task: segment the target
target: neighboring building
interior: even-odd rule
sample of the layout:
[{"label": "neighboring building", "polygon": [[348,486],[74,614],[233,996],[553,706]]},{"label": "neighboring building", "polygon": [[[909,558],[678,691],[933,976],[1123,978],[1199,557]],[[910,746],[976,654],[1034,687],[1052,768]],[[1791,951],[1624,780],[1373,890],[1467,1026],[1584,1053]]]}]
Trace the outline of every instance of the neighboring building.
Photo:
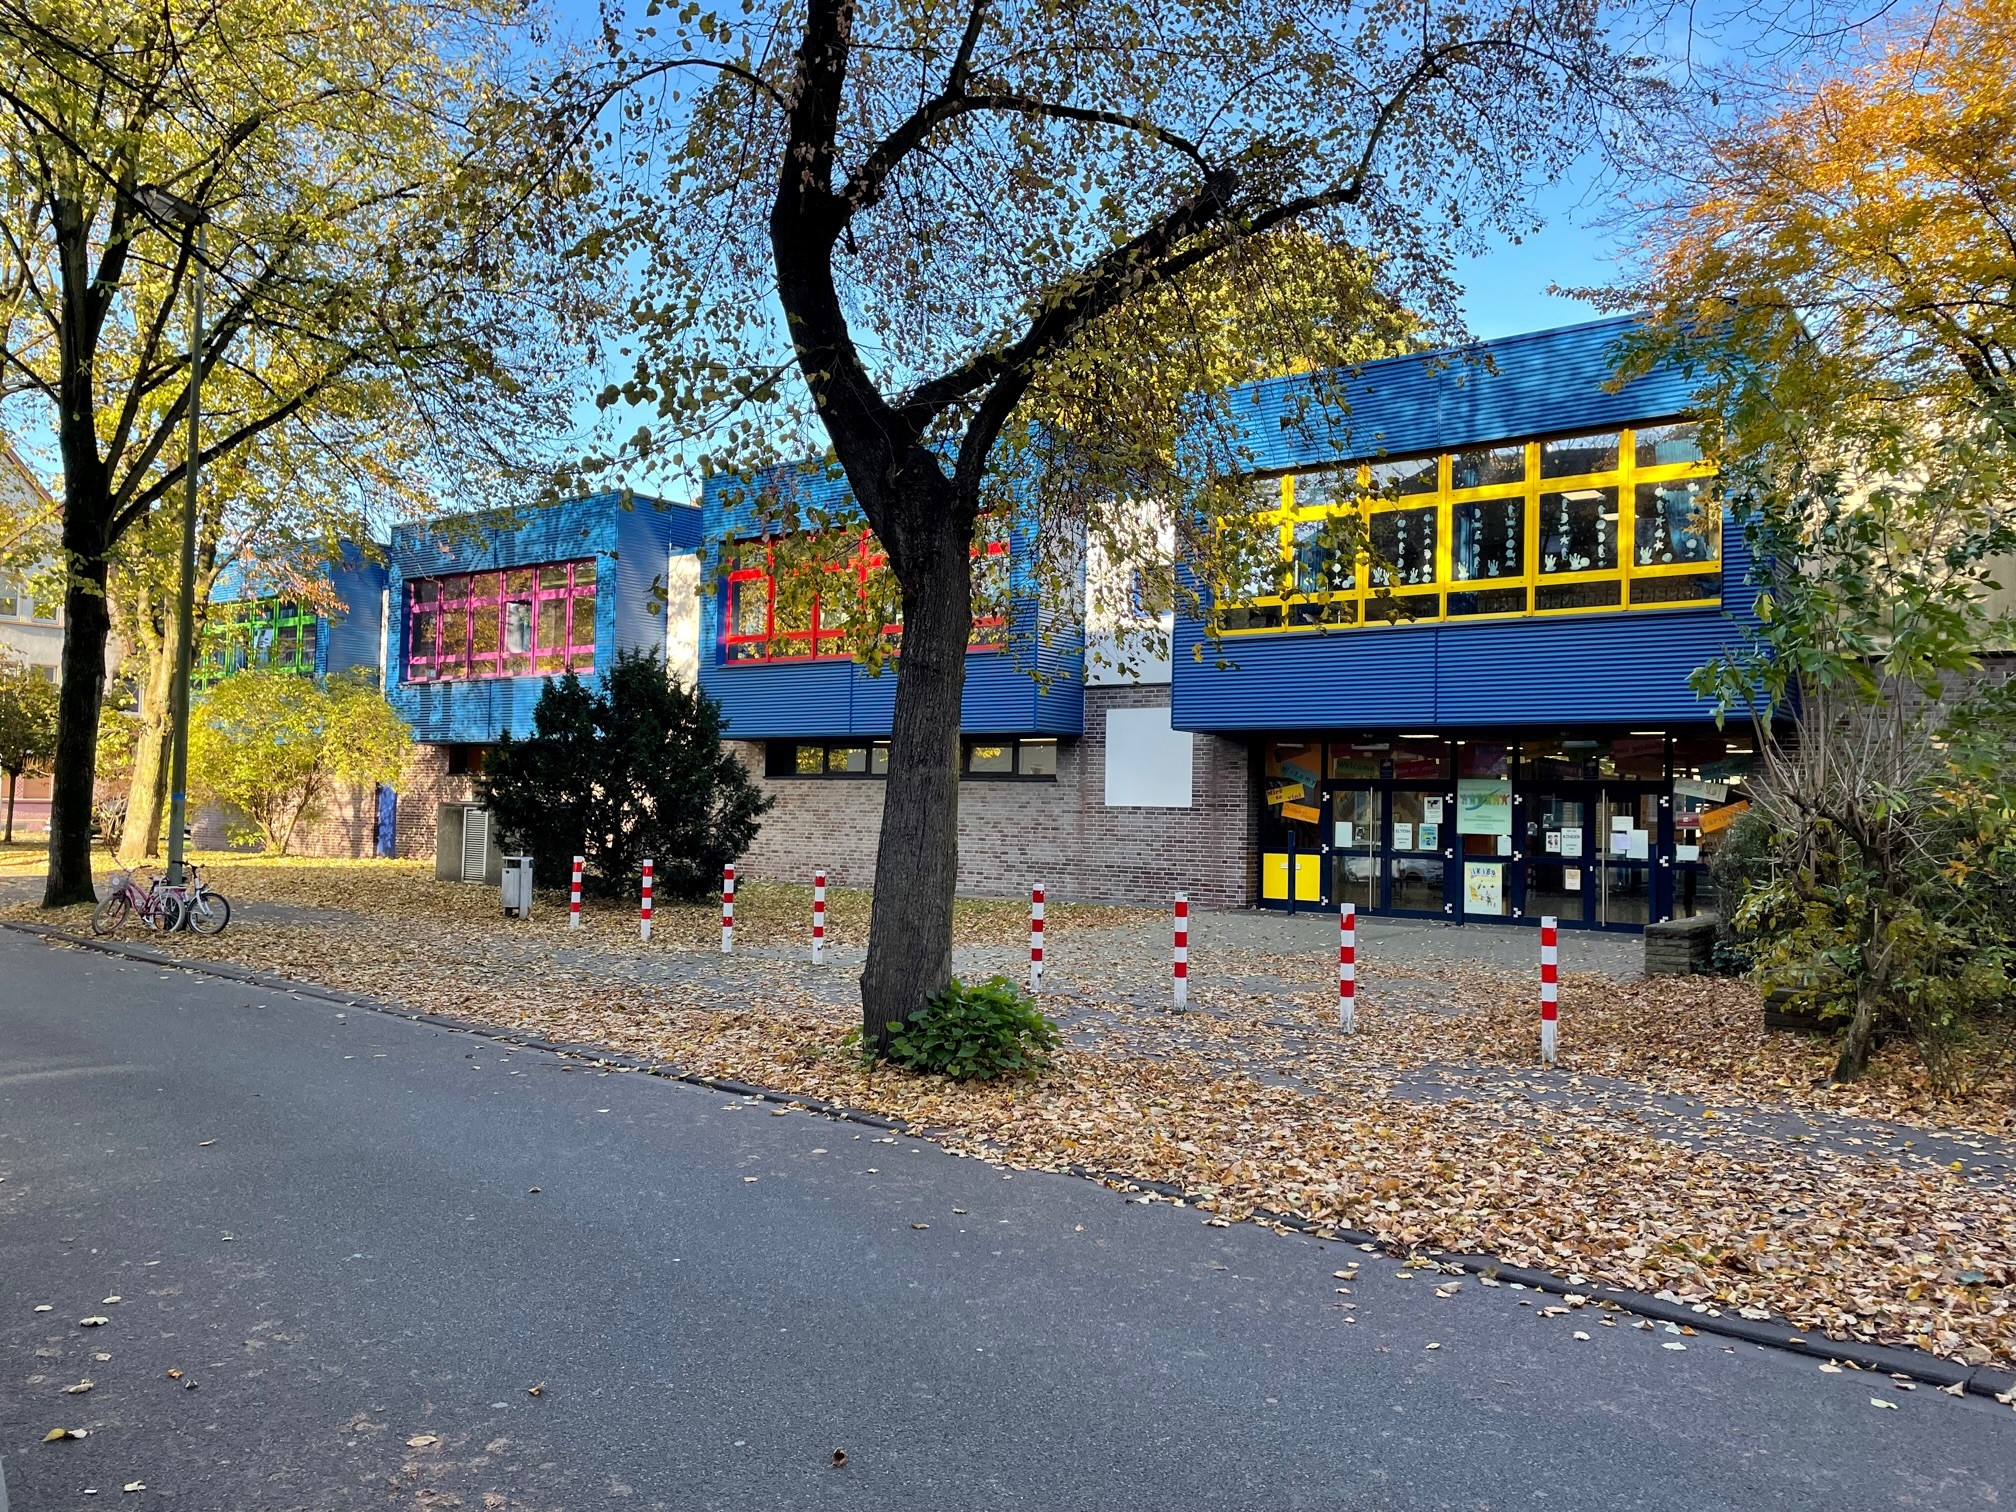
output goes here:
[{"label": "neighboring building", "polygon": [[[52,683],[60,678],[63,631],[60,605],[38,602],[24,573],[15,573],[0,564],[0,648]],[[10,541],[15,529],[54,540],[58,506],[43,484],[5,440],[0,438],[0,542]],[[14,816],[16,835],[46,833],[52,784],[47,773],[29,772],[19,780]]]},{"label": "neighboring building", "polygon": [[[63,635],[60,604],[38,603],[23,572],[12,572],[0,564],[0,646],[54,682],[59,676]],[[0,438],[0,545],[9,542],[17,529],[30,538],[45,538],[49,547],[54,545],[59,506],[38,478],[5,440]]]},{"label": "neighboring building", "polygon": [[[1120,674],[1085,661],[1082,638],[1045,623],[1020,569],[1026,541],[1005,541],[1011,610],[999,627],[977,626],[962,713],[961,887],[1010,894],[1041,880],[1058,895],[1162,903],[1179,887],[1206,904],[1364,908],[1461,922],[1558,916],[1564,924],[1628,929],[1711,905],[1702,839],[1716,830],[1751,754],[1746,738],[1721,734],[1687,678],[1740,635],[1753,597],[1739,533],[1728,529],[1688,423],[1689,384],[1669,369],[1617,386],[1613,369],[1629,320],[1607,320],[1449,352],[1390,359],[1337,375],[1349,412],[1326,425],[1306,376],[1254,385],[1235,396],[1257,473],[1279,500],[1279,575],[1210,606],[1223,649],[1197,657],[1207,625],[1177,617],[1172,659]],[[822,865],[836,881],[863,885],[873,876],[895,675],[873,677],[846,657],[814,611],[784,625],[765,569],[758,499],[796,488],[829,519],[846,509],[844,484],[810,467],[711,483],[702,498],[707,544],[700,683],[722,701],[748,761],[777,801],[743,870],[750,876],[801,879]],[[1358,511],[1384,569],[1325,554],[1324,518]],[[840,614],[852,614],[879,559],[863,530]],[[1124,605],[1109,625],[1094,606],[1094,645],[1128,639]]]}]

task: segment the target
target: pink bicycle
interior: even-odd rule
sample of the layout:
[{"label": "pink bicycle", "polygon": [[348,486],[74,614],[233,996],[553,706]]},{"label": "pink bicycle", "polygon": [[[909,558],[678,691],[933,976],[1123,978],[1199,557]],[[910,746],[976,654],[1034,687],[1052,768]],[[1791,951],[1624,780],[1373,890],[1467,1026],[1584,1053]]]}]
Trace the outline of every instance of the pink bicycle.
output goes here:
[{"label": "pink bicycle", "polygon": [[178,892],[150,879],[143,886],[131,872],[113,874],[107,895],[97,905],[92,918],[92,933],[103,936],[116,932],[129,916],[136,917],[150,929],[171,933],[181,927],[185,913],[185,901]]}]

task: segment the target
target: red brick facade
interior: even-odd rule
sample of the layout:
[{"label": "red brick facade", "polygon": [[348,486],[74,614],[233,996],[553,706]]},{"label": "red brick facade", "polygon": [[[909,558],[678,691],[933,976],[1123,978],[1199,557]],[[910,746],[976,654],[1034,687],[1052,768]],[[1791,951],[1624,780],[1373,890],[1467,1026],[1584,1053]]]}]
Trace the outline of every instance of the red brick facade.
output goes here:
[{"label": "red brick facade", "polygon": [[470,775],[451,775],[448,770],[449,747],[442,745],[415,745],[397,790],[395,855],[403,859],[432,859],[435,855],[438,805],[445,803],[469,803],[475,801],[475,778]]},{"label": "red brick facade", "polygon": [[[1168,687],[1091,687],[1086,692],[1084,737],[1061,743],[1055,782],[970,780],[960,785],[960,889],[974,894],[1014,895],[1039,880],[1053,899],[1163,904],[1180,888],[1195,902],[1220,907],[1246,907],[1257,893],[1257,860],[1247,746],[1242,741],[1199,733],[1193,740],[1193,807],[1186,809],[1104,806],[1106,713],[1113,708],[1167,705]],[[835,886],[866,886],[872,882],[884,787],[878,779],[765,779],[763,744],[746,741],[736,749],[775,802],[739,872],[754,879],[803,881],[822,865]]]}]

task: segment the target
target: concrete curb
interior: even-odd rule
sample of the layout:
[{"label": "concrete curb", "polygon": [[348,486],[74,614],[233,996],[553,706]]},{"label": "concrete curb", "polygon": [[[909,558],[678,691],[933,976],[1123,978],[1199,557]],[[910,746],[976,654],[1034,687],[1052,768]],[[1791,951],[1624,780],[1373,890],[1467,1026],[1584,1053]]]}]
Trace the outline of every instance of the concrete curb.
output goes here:
[{"label": "concrete curb", "polygon": [[[1912,1348],[1808,1336],[1784,1322],[1695,1312],[1692,1305],[1645,1293],[1588,1282],[1576,1283],[1552,1273],[1513,1265],[1494,1256],[1403,1250],[1369,1232],[1319,1225],[1295,1215],[1256,1209],[1251,1219],[1329,1241],[1374,1246],[1394,1259],[1420,1253],[1428,1261],[1555,1295],[1582,1295],[1648,1319],[1693,1327],[1698,1334],[1721,1337],[1944,1387],[1960,1384],[1968,1393],[2004,1400],[2016,1392],[2016,1372],[1968,1365]],[[818,1098],[685,1071],[670,1062],[652,1061],[594,1045],[551,1041],[478,1021],[425,1012],[217,962],[179,959],[153,951],[31,923],[0,920],[0,927],[163,968],[185,970],[350,1008],[359,1008],[515,1046],[676,1081],[735,1096],[759,1099],[882,1131],[929,1139],[934,1132],[903,1119],[887,1117]],[[1212,1199],[1168,1183],[1072,1163],[1061,1171],[1111,1187],[1151,1192],[1199,1207]]]}]

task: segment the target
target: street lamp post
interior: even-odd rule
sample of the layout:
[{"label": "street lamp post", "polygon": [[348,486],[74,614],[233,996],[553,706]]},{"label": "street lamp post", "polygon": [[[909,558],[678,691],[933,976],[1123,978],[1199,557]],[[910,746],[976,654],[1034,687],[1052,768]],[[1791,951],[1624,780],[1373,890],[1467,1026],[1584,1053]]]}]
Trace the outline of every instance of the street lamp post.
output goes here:
[{"label": "street lamp post", "polygon": [[191,335],[190,339],[185,472],[185,504],[177,606],[178,632],[177,664],[171,689],[171,764],[167,883],[172,887],[184,882],[190,688],[193,659],[193,597],[197,527],[200,421],[200,391],[203,361],[205,227],[209,218],[201,207],[157,187],[147,186],[136,191],[135,199],[153,216],[182,225],[193,232]]}]

